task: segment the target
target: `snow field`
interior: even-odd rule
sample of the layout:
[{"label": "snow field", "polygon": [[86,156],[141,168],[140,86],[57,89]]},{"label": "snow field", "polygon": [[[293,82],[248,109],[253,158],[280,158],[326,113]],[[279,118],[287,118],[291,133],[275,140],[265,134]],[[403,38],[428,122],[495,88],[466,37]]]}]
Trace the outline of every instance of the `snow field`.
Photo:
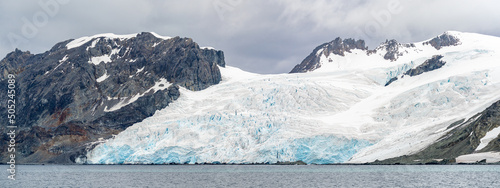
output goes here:
[{"label": "snow field", "polygon": [[[344,57],[333,55],[322,57],[320,68],[312,72],[301,74],[262,75],[245,72],[233,67],[220,68],[223,81],[202,91],[194,92],[181,88],[181,97],[151,117],[126,129],[115,137],[100,144],[87,155],[87,163],[108,164],[137,163],[258,163],[301,160],[307,163],[323,164],[332,163],[362,163],[415,153],[433,143],[448,131],[447,127],[452,123],[464,118],[469,118],[500,99],[500,56],[495,45],[500,43],[498,38],[468,33],[448,32],[460,38],[462,44],[436,50],[432,46],[415,43],[415,47],[403,48],[405,54],[393,62],[382,59],[381,52],[367,56],[364,52],[355,50]],[[413,77],[402,76],[404,72],[421,64],[434,55],[443,55],[446,63],[442,68]],[[398,80],[384,88],[385,83],[394,76],[399,76]]]}]

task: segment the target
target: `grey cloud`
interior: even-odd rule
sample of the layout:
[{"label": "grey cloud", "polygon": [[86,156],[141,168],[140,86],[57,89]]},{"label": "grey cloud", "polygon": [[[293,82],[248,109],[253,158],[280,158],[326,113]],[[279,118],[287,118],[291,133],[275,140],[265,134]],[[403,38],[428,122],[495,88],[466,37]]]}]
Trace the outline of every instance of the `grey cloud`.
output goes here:
[{"label": "grey cloud", "polygon": [[[162,35],[173,36],[191,37],[202,46],[211,46],[225,51],[227,64],[251,71],[262,73],[286,73],[311,52],[313,48],[338,36],[365,39],[371,49],[386,39],[396,39],[401,42],[413,42],[425,40],[448,30],[455,30],[500,36],[500,11],[494,10],[500,7],[500,2],[491,0],[468,1],[464,0],[444,0],[440,1],[426,0],[419,1],[387,0],[365,1],[367,0],[339,1],[317,0],[278,0],[274,1],[254,0],[172,0],[164,1],[148,0],[144,1],[122,0],[107,0],[103,1],[93,0],[82,1],[74,0],[65,0],[69,3],[60,6],[57,14],[49,18],[46,24],[37,28],[37,34],[18,46],[21,50],[29,50],[35,53],[39,53],[49,49],[56,43],[64,40],[102,33],[126,34],[147,31],[153,31]],[[2,24],[0,31],[0,52],[2,56],[13,50],[7,36],[12,33],[22,37],[23,18],[30,20],[39,12],[44,10],[37,3],[57,0],[17,0],[17,1],[0,1],[0,20]],[[383,15],[389,10],[388,6],[395,1],[399,2],[402,11],[390,15],[390,19],[384,19]]]}]

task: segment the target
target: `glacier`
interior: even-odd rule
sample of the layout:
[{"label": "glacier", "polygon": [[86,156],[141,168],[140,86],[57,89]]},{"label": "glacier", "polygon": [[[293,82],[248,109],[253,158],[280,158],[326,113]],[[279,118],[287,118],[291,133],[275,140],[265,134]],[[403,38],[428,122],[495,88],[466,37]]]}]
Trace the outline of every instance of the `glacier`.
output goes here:
[{"label": "glacier", "polygon": [[[327,113],[344,109],[359,98],[369,96],[360,89],[351,90],[339,87],[334,87],[331,82],[317,83],[303,80],[292,75],[271,76],[263,79],[260,75],[251,75],[233,67],[221,68],[224,76],[224,81],[216,87],[211,87],[204,90],[195,92],[185,89],[181,89],[181,97],[167,108],[159,111],[153,116],[125,130],[114,138],[99,145],[89,153],[88,162],[102,164],[116,164],[139,163],[143,164],[186,163],[190,164],[199,163],[273,163],[285,161],[300,161],[317,164],[338,163],[349,160],[359,150],[372,144],[374,141],[335,133],[333,129],[329,133],[314,129],[318,123],[307,119],[298,118],[297,116],[311,116],[317,113]],[[327,90],[315,85],[326,84],[332,86]],[[247,78],[230,78],[231,74],[235,76],[247,75]],[[345,104],[340,101],[352,101]]]},{"label": "glacier", "polygon": [[[343,56],[331,54],[321,56],[322,66],[314,71],[301,74],[287,74],[265,75],[246,72],[234,67],[221,67],[222,83],[197,92],[181,88],[181,96],[167,107],[109,139],[104,141],[88,152],[82,163],[97,164],[159,164],[232,163],[239,164],[301,161],[310,164],[353,163],[371,162],[414,153],[433,143],[448,131],[447,126],[465,117],[471,117],[500,99],[500,55],[498,51],[499,38],[472,33],[448,32],[460,39],[461,45],[445,47],[438,50],[422,42],[416,43],[395,61],[387,61],[379,54],[368,55],[356,50]],[[442,55],[446,64],[440,68],[414,77],[402,76],[406,71],[421,64],[434,55]],[[385,83],[394,77],[400,78],[386,87]]]}]

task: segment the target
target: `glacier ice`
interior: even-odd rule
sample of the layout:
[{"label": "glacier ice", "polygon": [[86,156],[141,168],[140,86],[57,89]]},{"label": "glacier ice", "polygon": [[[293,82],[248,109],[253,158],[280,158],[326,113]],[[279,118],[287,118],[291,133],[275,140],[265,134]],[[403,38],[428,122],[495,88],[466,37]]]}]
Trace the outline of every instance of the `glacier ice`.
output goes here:
[{"label": "glacier ice", "polygon": [[332,136],[313,136],[315,137],[300,138],[282,142],[275,142],[271,144],[263,143],[261,147],[252,149],[251,154],[245,146],[245,140],[237,140],[232,147],[224,148],[215,148],[216,146],[212,144],[198,148],[183,147],[177,146],[169,146],[157,148],[155,143],[149,141],[138,147],[132,148],[128,145],[116,146],[105,144],[100,145],[98,150],[94,150],[94,155],[99,155],[99,158],[92,158],[91,163],[106,164],[168,164],[172,163],[179,164],[212,163],[234,163],[238,164],[253,163],[273,163],[287,161],[302,161],[309,164],[324,164],[341,163],[349,160],[356,152],[365,147],[372,145],[369,141],[363,140],[349,139]]},{"label": "glacier ice", "polygon": [[[413,153],[432,143],[447,132],[447,126],[460,119],[471,117],[496,101],[500,100],[500,55],[495,51],[498,38],[458,32],[462,45],[448,47],[437,50],[431,46],[415,43],[415,50],[409,51],[395,61],[387,61],[379,56],[368,56],[355,50],[345,56],[329,56],[333,61],[322,61],[323,65],[315,71],[302,74],[261,75],[245,72],[233,67],[221,68],[223,82],[201,91],[195,92],[180,88],[181,97],[152,116],[128,128],[116,136],[101,143],[87,153],[87,163],[103,164],[142,163],[272,163],[280,161],[303,161],[310,164],[320,164],[349,162],[354,163],[370,162]],[[446,66],[414,77],[404,76],[385,88],[384,85],[391,77],[398,76],[437,54],[443,55]]]}]

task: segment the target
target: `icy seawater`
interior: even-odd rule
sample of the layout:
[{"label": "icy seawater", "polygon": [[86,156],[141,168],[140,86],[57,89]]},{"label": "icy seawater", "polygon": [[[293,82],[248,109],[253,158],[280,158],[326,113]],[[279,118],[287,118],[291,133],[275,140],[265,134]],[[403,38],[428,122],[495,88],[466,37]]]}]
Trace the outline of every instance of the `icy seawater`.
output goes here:
[{"label": "icy seawater", "polygon": [[[7,180],[7,171],[2,170],[1,187],[131,187],[500,187],[500,165],[489,165],[411,166],[330,165],[281,166],[274,165],[18,165],[16,181]],[[7,169],[6,165],[2,165],[2,169]]]}]

